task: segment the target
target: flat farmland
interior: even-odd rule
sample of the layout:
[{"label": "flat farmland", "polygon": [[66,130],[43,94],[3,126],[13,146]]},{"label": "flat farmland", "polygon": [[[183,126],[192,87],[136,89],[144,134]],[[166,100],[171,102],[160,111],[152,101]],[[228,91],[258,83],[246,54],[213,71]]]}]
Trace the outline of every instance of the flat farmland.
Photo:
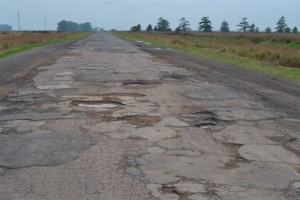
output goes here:
[{"label": "flat farmland", "polygon": [[35,32],[0,32],[0,57],[5,57],[15,53],[21,52],[30,49],[34,47],[41,46],[57,42],[61,42],[71,40],[75,40],[88,35],[88,33],[81,33],[59,32],[37,31],[33,31]]},{"label": "flat farmland", "polygon": [[123,38],[146,42],[163,47],[177,49],[204,57],[215,59],[219,61],[245,67],[269,74],[283,77],[300,83],[300,34],[283,34],[251,33],[190,33],[186,34],[166,33],[164,34],[158,33],[126,32],[116,33]]}]

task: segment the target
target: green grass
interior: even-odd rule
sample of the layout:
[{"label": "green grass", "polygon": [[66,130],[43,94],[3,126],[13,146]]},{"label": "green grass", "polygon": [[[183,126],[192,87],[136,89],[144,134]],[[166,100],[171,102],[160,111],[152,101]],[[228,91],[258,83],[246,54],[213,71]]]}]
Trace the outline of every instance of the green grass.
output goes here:
[{"label": "green grass", "polygon": [[[293,68],[281,66],[275,66],[269,63],[253,60],[246,58],[226,54],[226,52],[221,52],[217,50],[205,48],[201,48],[183,44],[173,44],[169,42],[157,39],[153,39],[147,38],[147,33],[143,34],[143,36],[138,36],[123,32],[116,32],[115,35],[124,39],[147,42],[151,44],[157,46],[164,48],[171,48],[179,50],[198,56],[215,60],[220,61],[220,62],[242,67],[264,73],[276,76],[299,83],[300,83],[300,68]],[[294,48],[300,44],[295,42],[293,46]]]},{"label": "green grass", "polygon": [[25,44],[13,47],[9,47],[5,49],[0,51],[0,58],[2,58],[10,56],[14,54],[29,50],[33,48],[38,47],[44,46],[52,44],[64,42],[73,41],[89,36],[92,33],[75,33],[77,34],[67,35],[63,36],[56,39],[43,42],[36,43],[32,44]]},{"label": "green grass", "polygon": [[300,42],[293,42],[288,45],[289,47],[300,48]]}]

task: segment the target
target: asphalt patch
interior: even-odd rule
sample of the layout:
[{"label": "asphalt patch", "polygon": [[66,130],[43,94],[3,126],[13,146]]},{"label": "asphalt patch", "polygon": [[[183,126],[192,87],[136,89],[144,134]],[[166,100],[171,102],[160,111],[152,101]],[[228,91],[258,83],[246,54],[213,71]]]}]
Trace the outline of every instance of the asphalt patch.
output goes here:
[{"label": "asphalt patch", "polygon": [[88,149],[93,143],[90,137],[85,135],[57,134],[29,134],[19,135],[13,134],[15,135],[0,135],[0,167],[11,168],[21,168],[31,166],[54,166],[69,162],[76,159],[78,155]]}]

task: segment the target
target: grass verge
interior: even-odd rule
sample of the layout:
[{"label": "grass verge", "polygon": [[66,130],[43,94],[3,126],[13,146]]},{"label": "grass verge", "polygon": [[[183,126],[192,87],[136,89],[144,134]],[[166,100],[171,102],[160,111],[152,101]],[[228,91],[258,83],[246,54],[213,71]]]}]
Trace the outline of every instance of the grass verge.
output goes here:
[{"label": "grass verge", "polygon": [[[121,38],[126,39],[146,42],[159,47],[176,49],[202,57],[216,60],[225,63],[243,67],[253,70],[272,75],[281,77],[285,79],[300,83],[300,68],[294,68],[277,65],[271,64],[267,62],[259,61],[248,58],[238,56],[225,52],[220,51],[216,49],[208,48],[195,47],[194,45],[188,45],[187,46],[188,42],[180,43],[176,43],[172,42],[172,39],[168,40],[163,39],[159,39],[159,37],[151,38],[146,35],[149,33],[142,33],[136,34],[128,32],[116,32],[115,35]],[[247,46],[247,43],[243,44]]]},{"label": "grass verge", "polygon": [[6,48],[6,49],[0,51],[0,58],[8,57],[8,56],[25,51],[29,50],[36,47],[46,46],[46,45],[64,42],[73,41],[89,36],[92,33],[73,33],[69,35],[64,35],[58,38],[49,40],[48,41],[38,42],[31,44],[23,44]]}]

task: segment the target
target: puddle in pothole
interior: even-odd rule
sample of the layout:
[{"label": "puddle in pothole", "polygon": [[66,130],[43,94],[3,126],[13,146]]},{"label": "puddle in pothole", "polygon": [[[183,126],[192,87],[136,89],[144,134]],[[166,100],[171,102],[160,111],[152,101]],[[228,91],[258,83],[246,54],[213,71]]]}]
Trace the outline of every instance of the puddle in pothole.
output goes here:
[{"label": "puddle in pothole", "polygon": [[103,109],[114,109],[121,105],[125,105],[124,104],[116,101],[117,102],[109,101],[73,101],[72,104],[73,106],[82,107],[80,108]]},{"label": "puddle in pothole", "polygon": [[114,108],[118,106],[118,105],[106,103],[102,104],[86,104],[82,103],[77,105],[80,107],[93,108]]}]

